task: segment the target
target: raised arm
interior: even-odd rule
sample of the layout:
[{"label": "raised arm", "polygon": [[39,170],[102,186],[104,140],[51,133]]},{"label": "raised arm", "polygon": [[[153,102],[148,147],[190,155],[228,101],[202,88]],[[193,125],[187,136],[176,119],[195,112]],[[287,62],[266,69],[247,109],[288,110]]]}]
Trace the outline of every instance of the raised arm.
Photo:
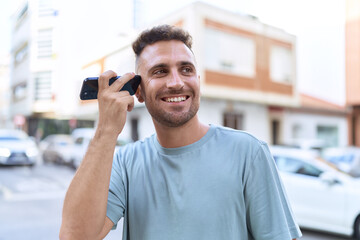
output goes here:
[{"label": "raised arm", "polygon": [[117,75],[112,71],[108,71],[99,76],[99,91],[98,95],[99,111],[99,122],[94,137],[89,145],[87,152],[68,189],[65,199],[63,209],[62,223],[60,231],[60,240],[79,239],[102,239],[110,230],[113,224],[106,216],[107,199],[114,151],[118,135],[120,134],[125,124],[127,112],[132,110],[134,105],[134,98],[126,91],[119,91],[125,83],[135,76],[129,72],[109,86],[109,79]]}]

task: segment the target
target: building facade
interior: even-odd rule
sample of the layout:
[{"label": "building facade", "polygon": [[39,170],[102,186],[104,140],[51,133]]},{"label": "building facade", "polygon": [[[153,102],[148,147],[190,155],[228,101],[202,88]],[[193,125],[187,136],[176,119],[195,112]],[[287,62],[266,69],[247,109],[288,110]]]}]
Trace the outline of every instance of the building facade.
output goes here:
[{"label": "building facade", "polygon": [[[196,2],[150,25],[152,26],[165,23],[180,26],[188,30],[194,39],[193,48],[197,61],[201,84],[201,104],[199,115],[202,122],[223,125],[247,131],[266,141],[271,141],[271,127],[268,105],[295,107],[300,105],[296,76],[296,37],[274,27],[262,23],[252,16],[236,14],[200,2]],[[104,70],[111,69],[120,74],[134,70],[134,56],[130,41],[111,53],[85,66],[84,71],[85,76],[99,75]],[[134,111],[128,114],[129,121],[122,134],[129,136],[136,136],[141,139],[154,132],[151,118],[142,104],[137,103]],[[96,118],[97,110],[96,102],[79,101],[79,114]]]},{"label": "building facade", "polygon": [[[12,32],[10,68],[10,89],[11,95],[10,102],[11,108],[9,113],[10,119],[23,119],[23,121],[17,121],[16,127],[24,129],[31,135],[47,135],[53,133],[69,133],[72,127],[93,126],[95,120],[81,119],[75,119],[76,104],[78,99],[77,82],[81,80],[81,67],[88,61],[104,54],[116,41],[121,42],[126,37],[124,32],[132,32],[132,1],[121,1],[109,0],[88,2],[84,0],[74,1],[46,0],[28,0],[22,2],[12,18]],[[124,9],[124,14],[118,15],[118,9]],[[105,16],[101,18],[90,17],[97,15]]]},{"label": "building facade", "polygon": [[354,145],[360,147],[360,67],[359,69],[360,58],[360,2],[356,0],[346,0],[346,25],[345,29],[346,39],[346,81],[346,105],[352,109],[352,114],[348,117],[349,131],[349,141],[350,145]]},{"label": "building facade", "polygon": [[[247,131],[270,144],[291,144],[296,138],[332,138],[328,145],[346,145],[349,138],[346,126],[350,118],[344,109],[322,110],[326,106],[311,108],[303,102],[304,97],[299,93],[297,81],[296,58],[296,37],[278,28],[264,24],[253,16],[231,12],[197,1],[153,23],[147,27],[165,23],[180,26],[188,30],[194,39],[193,48],[197,61],[201,84],[201,106],[199,112],[199,119],[205,123],[222,125]],[[39,130],[46,131],[43,135],[47,135],[53,132],[68,132],[73,128],[88,126],[93,128],[98,117],[97,101],[81,101],[79,97],[82,81],[85,77],[97,76],[110,68],[120,75],[134,70],[135,57],[130,45],[138,34],[125,19],[134,19],[131,15],[121,20],[117,14],[106,14],[110,17],[102,21],[86,17],[99,11],[99,6],[89,6],[85,0],[77,1],[78,6],[88,6],[80,15],[76,7],[67,6],[63,1],[31,0],[24,3],[14,17],[10,82],[11,98],[11,119],[17,118],[30,135],[36,135]],[[155,133],[151,118],[144,105],[136,102],[134,110],[128,114],[128,118],[122,134],[125,138],[142,139]],[[101,4],[121,4],[111,0],[105,0]],[[115,32],[116,36],[112,38],[109,32]],[[117,30],[111,31],[114,25]],[[113,6],[112,11],[118,11]],[[132,9],[131,2],[128,8]]]},{"label": "building facade", "polygon": [[345,106],[341,106],[333,103],[304,94],[300,94],[300,107],[289,107],[269,106],[270,116],[273,128],[271,143],[278,144],[292,145],[304,148],[311,148],[336,147],[340,146],[343,147],[348,145],[348,130],[347,119],[350,113],[350,112]]},{"label": "building facade", "polygon": [[9,116],[10,106],[10,97],[9,86],[10,80],[9,82],[10,77],[9,68],[9,56],[5,55],[6,56],[0,56],[0,128],[6,128],[11,127],[12,120],[11,120]]}]

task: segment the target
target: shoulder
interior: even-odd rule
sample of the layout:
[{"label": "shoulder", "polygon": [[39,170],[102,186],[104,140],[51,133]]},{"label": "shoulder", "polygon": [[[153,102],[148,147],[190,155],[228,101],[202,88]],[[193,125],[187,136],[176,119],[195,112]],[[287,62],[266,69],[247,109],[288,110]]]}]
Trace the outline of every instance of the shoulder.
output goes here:
[{"label": "shoulder", "polygon": [[124,163],[128,161],[132,161],[132,159],[140,158],[147,155],[152,154],[154,148],[153,145],[153,138],[155,137],[154,135],[141,140],[139,140],[135,142],[131,143],[129,143],[119,148],[115,151],[115,159]]},{"label": "shoulder", "polygon": [[123,154],[131,154],[137,151],[144,150],[149,149],[147,148],[152,148],[153,144],[153,135],[142,140],[134,141],[136,142],[129,143],[123,146],[118,149],[118,153]]},{"label": "shoulder", "polygon": [[213,129],[213,134],[211,142],[210,148],[217,149],[221,149],[221,152],[227,152],[232,155],[240,157],[242,159],[253,159],[260,155],[264,155],[261,153],[267,153],[268,147],[266,143],[253,135],[245,131],[233,129],[221,126],[211,125]]},{"label": "shoulder", "polygon": [[212,127],[216,128],[215,129],[215,134],[221,141],[221,139],[227,142],[228,143],[233,143],[250,146],[257,146],[266,145],[266,143],[255,136],[247,132],[242,130],[238,130],[226,127],[216,125]]}]

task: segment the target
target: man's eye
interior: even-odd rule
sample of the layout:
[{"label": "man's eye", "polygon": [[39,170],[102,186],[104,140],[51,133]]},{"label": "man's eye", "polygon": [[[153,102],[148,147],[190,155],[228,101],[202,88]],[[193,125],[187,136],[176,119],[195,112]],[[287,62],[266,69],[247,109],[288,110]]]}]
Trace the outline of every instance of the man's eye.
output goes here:
[{"label": "man's eye", "polygon": [[192,68],[190,67],[184,67],[182,70],[182,72],[186,73],[190,73],[193,72]]},{"label": "man's eye", "polygon": [[166,70],[164,69],[160,69],[155,71],[154,72],[153,74],[155,75],[164,74],[166,73]]}]

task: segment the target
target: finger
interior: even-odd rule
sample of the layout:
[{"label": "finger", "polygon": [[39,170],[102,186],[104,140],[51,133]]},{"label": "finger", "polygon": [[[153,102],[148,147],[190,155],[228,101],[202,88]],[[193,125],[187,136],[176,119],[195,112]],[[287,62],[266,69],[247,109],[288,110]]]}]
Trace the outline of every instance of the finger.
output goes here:
[{"label": "finger", "polygon": [[115,99],[116,97],[116,101],[122,104],[124,104],[124,106],[126,106],[127,111],[130,112],[134,107],[135,102],[134,100],[134,96],[131,96],[129,92],[127,91],[118,91],[120,92],[113,93],[112,95]]},{"label": "finger", "polygon": [[117,76],[117,74],[113,71],[109,70],[105,72],[100,75],[98,81],[99,91],[100,91],[109,87],[109,79]]},{"label": "finger", "polygon": [[134,97],[133,96],[129,96],[130,99],[128,103],[128,107],[127,111],[130,112],[133,110],[134,106]]},{"label": "finger", "polygon": [[127,73],[125,74],[114,82],[110,87],[111,91],[118,92],[119,92],[124,85],[135,76],[135,73]]}]

